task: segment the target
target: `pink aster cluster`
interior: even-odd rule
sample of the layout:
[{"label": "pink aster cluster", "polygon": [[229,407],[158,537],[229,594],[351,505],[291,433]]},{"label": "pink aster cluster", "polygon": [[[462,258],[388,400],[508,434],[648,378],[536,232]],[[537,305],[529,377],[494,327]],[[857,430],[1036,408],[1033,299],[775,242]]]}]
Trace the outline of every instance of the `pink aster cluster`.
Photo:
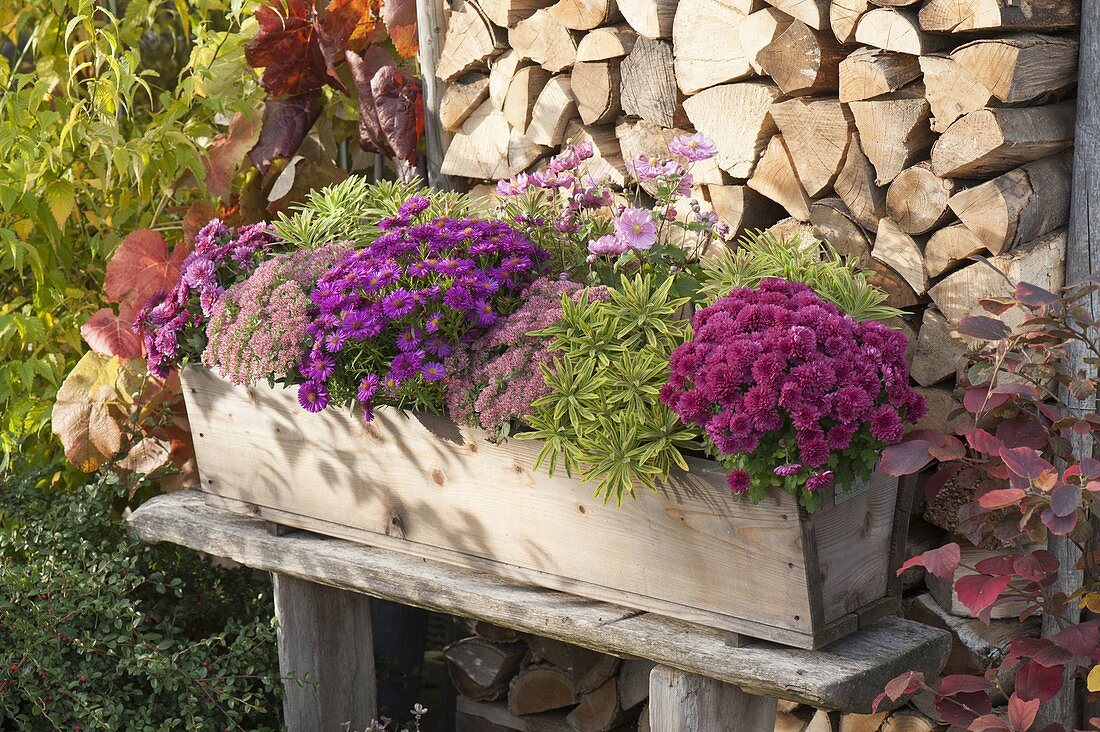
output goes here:
[{"label": "pink aster cluster", "polygon": [[185,357],[198,356],[202,349],[202,324],[222,297],[227,287],[250,273],[261,259],[270,253],[275,241],[273,229],[265,223],[244,226],[234,232],[219,219],[213,219],[196,234],[194,250],[182,263],[180,277],[173,289],[157,291],[137,316],[132,329],[142,338],[150,371],[163,378]]},{"label": "pink aster cluster", "polygon": [[260,380],[292,373],[305,352],[306,328],[311,319],[309,293],[316,286],[317,280],[354,246],[354,242],[343,242],[279,255],[264,262],[245,280],[229,288],[212,309],[206,328],[207,344],[202,359],[207,366],[215,366],[234,384],[251,385]]},{"label": "pink aster cluster", "polygon": [[[453,420],[495,432],[513,419],[519,419],[530,413],[532,403],[550,392],[540,367],[553,361],[548,339],[531,333],[553,325],[562,315],[562,297],[568,295],[576,300],[585,288],[575,282],[564,280],[539,279],[533,283],[524,296],[524,302],[516,311],[500,319],[493,328],[475,340],[461,345],[445,363],[445,379],[447,410]],[[607,288],[599,286],[587,289],[589,301],[604,301],[610,296]]]},{"label": "pink aster cluster", "polygon": [[796,487],[813,493],[831,485],[836,471],[858,451],[900,441],[905,421],[914,422],[926,412],[925,400],[909,385],[905,336],[873,320],[858,322],[802,284],[768,278],[757,288],[740,288],[695,315],[693,339],[672,353],[670,378],[659,398],[685,422],[705,429],[710,445],[718,455],[736,457],[722,462],[732,468],[728,481],[735,494],[793,479]]}]

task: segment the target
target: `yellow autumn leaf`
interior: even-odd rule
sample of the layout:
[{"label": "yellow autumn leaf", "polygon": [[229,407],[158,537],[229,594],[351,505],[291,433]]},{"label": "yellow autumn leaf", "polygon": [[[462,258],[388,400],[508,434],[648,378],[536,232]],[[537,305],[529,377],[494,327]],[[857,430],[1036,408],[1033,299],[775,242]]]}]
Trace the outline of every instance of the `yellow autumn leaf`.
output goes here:
[{"label": "yellow autumn leaf", "polygon": [[1088,592],[1080,599],[1080,606],[1094,613],[1100,613],[1100,593],[1092,592]]},{"label": "yellow autumn leaf", "polygon": [[57,224],[58,228],[63,230],[66,222],[73,212],[76,205],[76,199],[75,190],[72,183],[66,180],[55,180],[46,187],[45,194],[45,200]]},{"label": "yellow autumn leaf", "polygon": [[1090,692],[1100,691],[1100,664],[1092,668],[1087,677],[1087,687]]}]

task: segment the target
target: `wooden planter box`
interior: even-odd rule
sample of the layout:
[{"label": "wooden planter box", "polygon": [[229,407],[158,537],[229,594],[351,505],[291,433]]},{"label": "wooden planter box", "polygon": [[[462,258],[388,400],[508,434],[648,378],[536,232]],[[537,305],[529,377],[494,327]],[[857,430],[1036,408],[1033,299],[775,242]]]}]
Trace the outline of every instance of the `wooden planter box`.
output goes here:
[{"label": "wooden planter box", "polygon": [[479,429],[460,428],[444,417],[380,408],[370,424],[339,408],[312,415],[299,408],[294,389],[234,387],[211,371],[190,366],[181,374],[206,502],[294,527],[478,569],[562,591],[803,648],[817,648],[895,609],[892,577],[907,526],[907,501],[899,501],[897,480],[877,475],[862,490],[829,496],[812,517],[799,508],[793,496],[779,491],[756,506],[731,496],[719,464],[690,459],[691,472],[677,475],[660,494],[645,493],[617,508],[592,498],[591,487],[561,475],[552,478],[532,468],[539,446],[516,439],[493,445]]}]

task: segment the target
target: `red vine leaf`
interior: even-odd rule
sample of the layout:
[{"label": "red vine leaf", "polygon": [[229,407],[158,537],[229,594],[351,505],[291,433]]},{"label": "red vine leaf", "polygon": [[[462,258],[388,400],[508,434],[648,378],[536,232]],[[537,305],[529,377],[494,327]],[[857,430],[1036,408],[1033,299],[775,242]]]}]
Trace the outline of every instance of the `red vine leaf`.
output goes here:
[{"label": "red vine leaf", "polygon": [[142,355],[142,342],[133,330],[134,313],[132,309],[122,308],[120,315],[108,306],[99,310],[82,325],[80,331],[83,338],[94,352],[107,356],[117,356],[123,359],[137,358]]},{"label": "red vine leaf", "polygon": [[1027,306],[1036,308],[1050,305],[1058,302],[1058,296],[1039,286],[1030,283],[1022,282],[1016,285],[1015,292],[1016,300],[1020,303]]},{"label": "red vine leaf", "polygon": [[415,0],[384,0],[382,7],[382,19],[397,52],[403,57],[408,58],[414,56],[418,51],[418,35],[416,5]]},{"label": "red vine leaf", "polygon": [[995,510],[1008,507],[1016,504],[1026,496],[1026,491],[1015,488],[1008,488],[989,491],[978,498],[978,504],[983,508],[990,510]]},{"label": "red vine leaf", "polygon": [[190,246],[179,244],[169,253],[167,245],[161,234],[150,230],[137,230],[128,235],[115,251],[107,265],[104,289],[107,300],[131,307],[136,310],[145,305],[154,292],[174,286],[179,279],[181,262],[190,252]]}]

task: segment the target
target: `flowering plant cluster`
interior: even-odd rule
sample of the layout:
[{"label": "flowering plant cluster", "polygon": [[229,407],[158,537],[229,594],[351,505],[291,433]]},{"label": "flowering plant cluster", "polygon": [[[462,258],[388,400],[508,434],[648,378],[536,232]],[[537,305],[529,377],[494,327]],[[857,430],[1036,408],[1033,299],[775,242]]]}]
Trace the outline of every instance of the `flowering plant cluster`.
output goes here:
[{"label": "flowering plant cluster", "polygon": [[820,492],[838,480],[844,485],[869,477],[877,462],[881,446],[901,441],[904,421],[916,422],[927,410],[922,397],[909,385],[904,336],[875,321],[857,322],[803,284],[768,278],[757,288],[739,288],[694,316],[694,338],[677,348],[671,359],[671,374],[659,397],[684,423],[706,430],[705,446],[729,469],[729,489],[758,502],[771,486],[792,492],[809,511],[820,503]]},{"label": "flowering plant cluster", "polygon": [[[616,286],[622,273],[653,271],[675,280],[675,292],[694,297],[699,287],[697,259],[717,239],[727,239],[733,232],[711,211],[703,211],[700,202],[690,198],[694,181],[691,164],[710,159],[718,153],[713,142],[698,133],[674,138],[669,146],[670,157],[640,157],[628,163],[630,178],[623,194],[613,195],[608,178],[586,174],[586,162],[594,156],[591,142],[579,142],[552,159],[545,170],[532,174],[524,173],[498,183],[496,190],[503,202],[500,215],[533,232],[532,239],[559,255],[558,263],[576,281]],[[657,202],[650,207],[642,204],[644,198],[651,195]]]},{"label": "flowering plant cluster", "polygon": [[198,358],[205,347],[204,319],[210,316],[228,286],[239,281],[256,267],[259,260],[270,253],[275,241],[270,228],[265,224],[246,225],[233,233],[220,219],[214,219],[196,234],[194,250],[182,263],[180,277],[173,289],[156,291],[138,314],[133,329],[142,339],[149,370],[161,378],[166,377],[174,365],[190,357]]},{"label": "flowering plant cluster", "polygon": [[305,329],[309,346],[297,369],[304,381],[298,388],[299,403],[308,411],[321,411],[334,396],[341,403],[358,400],[369,420],[373,404],[384,403],[438,410],[444,402],[444,362],[462,340],[475,337],[520,305],[520,294],[536,276],[546,254],[506,222],[443,218],[425,222],[420,216],[431,203],[426,196],[415,196],[401,206],[397,215],[379,223],[385,233],[369,247],[350,252],[320,278],[310,295],[315,312]]},{"label": "flowering plant cluster", "polygon": [[591,300],[607,300],[607,287],[586,288],[567,280],[539,279],[525,292],[523,304],[514,312],[504,317],[491,329],[475,340],[460,344],[456,352],[443,363],[446,369],[447,410],[452,419],[506,435],[512,422],[527,417],[535,402],[551,392],[541,369],[552,366],[553,357],[548,339],[531,333],[554,325],[563,315],[562,297],[567,296],[575,303],[582,293]]},{"label": "flowering plant cluster", "polygon": [[340,242],[311,249],[279,254],[260,264],[252,275],[229,288],[211,309],[206,327],[207,345],[203,355],[203,364],[220,368],[221,374],[235,384],[250,385],[260,380],[293,372],[300,359],[306,340],[306,327],[310,320],[312,303],[309,297],[319,278],[353,247],[353,242]]}]

